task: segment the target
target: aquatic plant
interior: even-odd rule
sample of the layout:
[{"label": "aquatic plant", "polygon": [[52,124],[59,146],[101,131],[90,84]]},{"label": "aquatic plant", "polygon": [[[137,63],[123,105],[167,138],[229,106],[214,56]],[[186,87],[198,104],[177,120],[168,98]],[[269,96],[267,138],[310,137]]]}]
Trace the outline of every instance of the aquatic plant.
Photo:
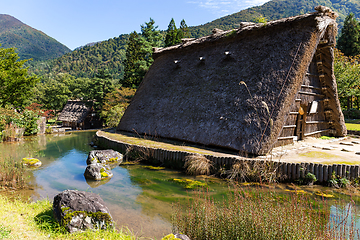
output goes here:
[{"label": "aquatic plant", "polygon": [[26,183],[26,172],[25,168],[23,164],[17,161],[12,158],[3,158],[5,159],[0,158],[0,186],[5,187],[17,188],[21,188],[25,187]]},{"label": "aquatic plant", "polygon": [[[187,235],[191,239],[275,239],[354,239],[359,236],[358,230],[355,230],[353,225],[350,225],[346,220],[350,213],[354,211],[353,204],[346,208],[334,218],[330,213],[330,209],[324,200],[316,199],[311,201],[308,195],[300,194],[292,194],[288,196],[278,195],[273,192],[265,193],[261,191],[242,188],[235,188],[234,192],[229,192],[226,199],[220,202],[213,200],[209,195],[209,193],[199,192],[198,197],[185,206],[179,204],[175,206],[175,210],[172,217],[173,232],[181,232]],[[355,222],[353,218],[352,223]]]},{"label": "aquatic plant", "polygon": [[190,175],[210,175],[211,171],[213,167],[213,163],[204,156],[199,154],[192,154],[194,155],[189,155],[185,157],[185,161],[184,168],[186,169],[186,173]]}]

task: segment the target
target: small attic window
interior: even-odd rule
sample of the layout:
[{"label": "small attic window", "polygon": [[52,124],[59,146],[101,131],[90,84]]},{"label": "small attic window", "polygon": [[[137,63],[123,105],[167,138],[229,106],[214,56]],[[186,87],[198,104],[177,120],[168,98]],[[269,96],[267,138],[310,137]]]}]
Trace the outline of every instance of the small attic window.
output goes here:
[{"label": "small attic window", "polygon": [[313,101],[311,104],[311,105],[310,109],[309,114],[312,114],[317,113],[318,107],[318,101]]}]

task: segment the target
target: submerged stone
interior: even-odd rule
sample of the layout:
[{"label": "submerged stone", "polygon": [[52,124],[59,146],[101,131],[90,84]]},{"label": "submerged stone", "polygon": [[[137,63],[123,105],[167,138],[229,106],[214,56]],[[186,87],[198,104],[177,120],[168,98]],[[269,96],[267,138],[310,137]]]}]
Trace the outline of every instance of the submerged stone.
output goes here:
[{"label": "submerged stone", "polygon": [[87,164],[89,165],[94,163],[109,164],[120,164],[123,160],[123,155],[120,153],[111,149],[107,149],[109,150],[94,150],[90,151],[87,160]]},{"label": "submerged stone", "polygon": [[53,212],[55,217],[58,222],[62,225],[71,233],[79,231],[83,231],[87,229],[106,229],[113,226],[113,220],[108,209],[105,204],[105,203],[99,195],[94,193],[74,190],[65,190],[54,197],[53,208]]},{"label": "submerged stone", "polygon": [[111,178],[113,175],[113,174],[109,166],[98,163],[94,163],[87,166],[85,170],[84,175],[86,179],[97,180],[97,181],[99,180]]}]

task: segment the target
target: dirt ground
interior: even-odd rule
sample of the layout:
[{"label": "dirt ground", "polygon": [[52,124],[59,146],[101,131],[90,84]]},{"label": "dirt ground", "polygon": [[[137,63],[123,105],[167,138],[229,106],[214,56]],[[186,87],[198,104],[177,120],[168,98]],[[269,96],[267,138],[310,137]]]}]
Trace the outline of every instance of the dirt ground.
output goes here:
[{"label": "dirt ground", "polygon": [[[311,137],[302,141],[298,141],[293,144],[280,147],[274,148],[272,152],[272,156],[273,160],[283,162],[309,162],[325,164],[343,164],[360,165],[360,138],[350,137],[327,139],[311,138]],[[260,159],[265,157],[259,157]],[[266,156],[269,157],[270,155]]]}]

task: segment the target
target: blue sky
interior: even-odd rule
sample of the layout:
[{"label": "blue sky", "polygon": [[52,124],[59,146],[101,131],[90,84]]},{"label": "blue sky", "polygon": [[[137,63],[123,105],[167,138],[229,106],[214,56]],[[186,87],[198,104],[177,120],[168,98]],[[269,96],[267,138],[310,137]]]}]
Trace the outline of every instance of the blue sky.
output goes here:
[{"label": "blue sky", "polygon": [[249,7],[261,5],[270,0],[178,0],[174,1],[168,0],[154,0],[150,1],[140,0],[121,1],[111,0],[0,0],[0,14],[8,14],[18,19],[24,23],[43,32],[69,47],[71,49],[93,42],[104,40],[118,36],[124,33],[129,33],[135,30],[140,32],[140,25],[149,21],[150,17],[154,19],[157,26],[162,30],[166,30],[171,18],[174,18],[178,27],[181,20],[184,18],[188,26],[196,26],[239,11]]}]

